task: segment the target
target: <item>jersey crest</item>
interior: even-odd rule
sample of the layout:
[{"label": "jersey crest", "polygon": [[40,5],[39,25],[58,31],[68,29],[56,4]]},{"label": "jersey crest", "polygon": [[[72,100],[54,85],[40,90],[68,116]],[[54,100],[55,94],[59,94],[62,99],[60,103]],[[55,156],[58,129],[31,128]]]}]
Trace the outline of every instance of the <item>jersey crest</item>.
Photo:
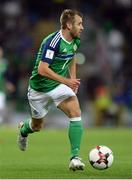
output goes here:
[{"label": "jersey crest", "polygon": [[75,43],[73,47],[74,51],[78,50],[77,49],[77,45]]}]

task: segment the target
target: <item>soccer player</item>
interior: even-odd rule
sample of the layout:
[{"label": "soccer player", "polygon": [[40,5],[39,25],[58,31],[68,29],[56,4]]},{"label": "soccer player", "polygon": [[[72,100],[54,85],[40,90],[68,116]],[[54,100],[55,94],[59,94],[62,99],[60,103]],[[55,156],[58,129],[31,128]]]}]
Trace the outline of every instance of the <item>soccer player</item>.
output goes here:
[{"label": "soccer player", "polygon": [[76,78],[76,63],[75,54],[80,44],[80,35],[83,30],[82,18],[82,14],[75,10],[67,9],[62,12],[60,17],[61,29],[58,31],[51,34],[45,38],[42,42],[37,56],[36,63],[33,70],[29,81],[28,98],[31,110],[31,119],[20,123],[20,131],[18,139],[18,143],[19,147],[22,151],[25,151],[27,146],[27,138],[29,134],[35,132],[39,131],[42,127],[43,120],[45,116],[48,112],[51,105],[53,104],[67,115],[69,119],[69,131],[68,131],[71,148],[71,155],[69,167],[72,171],[79,170],[83,170],[85,166],[84,164],[78,156],[79,153],[81,140],[83,131],[83,127],[81,117],[81,112],[79,104],[76,93],[80,84],[80,79]]}]

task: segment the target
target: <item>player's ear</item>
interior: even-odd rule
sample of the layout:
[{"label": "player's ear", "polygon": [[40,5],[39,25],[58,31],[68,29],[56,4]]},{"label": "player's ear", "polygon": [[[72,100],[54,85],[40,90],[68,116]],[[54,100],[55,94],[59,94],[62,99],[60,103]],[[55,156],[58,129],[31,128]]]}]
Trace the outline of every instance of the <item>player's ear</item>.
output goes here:
[{"label": "player's ear", "polygon": [[72,29],[72,24],[69,22],[67,22],[67,29],[70,30]]}]

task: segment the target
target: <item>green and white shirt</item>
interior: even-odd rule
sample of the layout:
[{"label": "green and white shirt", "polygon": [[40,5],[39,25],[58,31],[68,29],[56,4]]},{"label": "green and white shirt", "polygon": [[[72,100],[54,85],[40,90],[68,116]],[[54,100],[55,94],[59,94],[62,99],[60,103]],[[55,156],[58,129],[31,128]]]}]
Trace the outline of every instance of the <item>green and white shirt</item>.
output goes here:
[{"label": "green and white shirt", "polygon": [[78,38],[73,39],[71,42],[66,41],[62,35],[61,30],[57,32],[55,32],[46,37],[42,42],[37,56],[36,63],[32,72],[32,75],[29,81],[30,87],[35,90],[37,91],[44,92],[48,92],[52,90],[60,84],[60,82],[53,80],[39,74],[38,73],[38,66],[40,61],[46,62],[49,64],[49,68],[50,68],[56,73],[64,77],[67,77],[68,73],[68,68],[80,44],[80,39]]}]

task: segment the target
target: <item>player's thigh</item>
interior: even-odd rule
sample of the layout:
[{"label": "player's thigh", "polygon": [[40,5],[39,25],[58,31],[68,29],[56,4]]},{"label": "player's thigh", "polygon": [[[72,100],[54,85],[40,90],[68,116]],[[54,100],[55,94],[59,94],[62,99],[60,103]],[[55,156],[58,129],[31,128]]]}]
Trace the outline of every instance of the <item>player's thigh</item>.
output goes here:
[{"label": "player's thigh", "polygon": [[53,100],[55,105],[60,109],[69,117],[79,117],[81,113],[80,110],[79,102],[78,101],[77,97],[71,88],[65,85],[65,84],[61,84],[53,90],[48,93],[48,94],[52,99]]},{"label": "player's thigh", "polygon": [[61,84],[59,85],[54,89],[46,94],[50,97],[51,97],[51,98],[53,101],[56,107],[58,107],[59,104],[70,97],[76,96],[72,89],[64,84]]},{"label": "player's thigh", "polygon": [[48,112],[50,108],[52,103],[53,103],[49,97],[48,97],[46,93],[40,92],[38,92],[30,88],[28,92],[28,99],[31,111],[31,115],[34,123],[38,120],[39,121],[40,119],[40,122],[42,118],[43,119]]},{"label": "player's thigh", "polygon": [[81,112],[80,107],[77,96],[74,96],[70,97],[66,99],[58,105],[58,108],[62,110],[67,116],[71,118],[74,117],[80,117],[81,116]]}]

